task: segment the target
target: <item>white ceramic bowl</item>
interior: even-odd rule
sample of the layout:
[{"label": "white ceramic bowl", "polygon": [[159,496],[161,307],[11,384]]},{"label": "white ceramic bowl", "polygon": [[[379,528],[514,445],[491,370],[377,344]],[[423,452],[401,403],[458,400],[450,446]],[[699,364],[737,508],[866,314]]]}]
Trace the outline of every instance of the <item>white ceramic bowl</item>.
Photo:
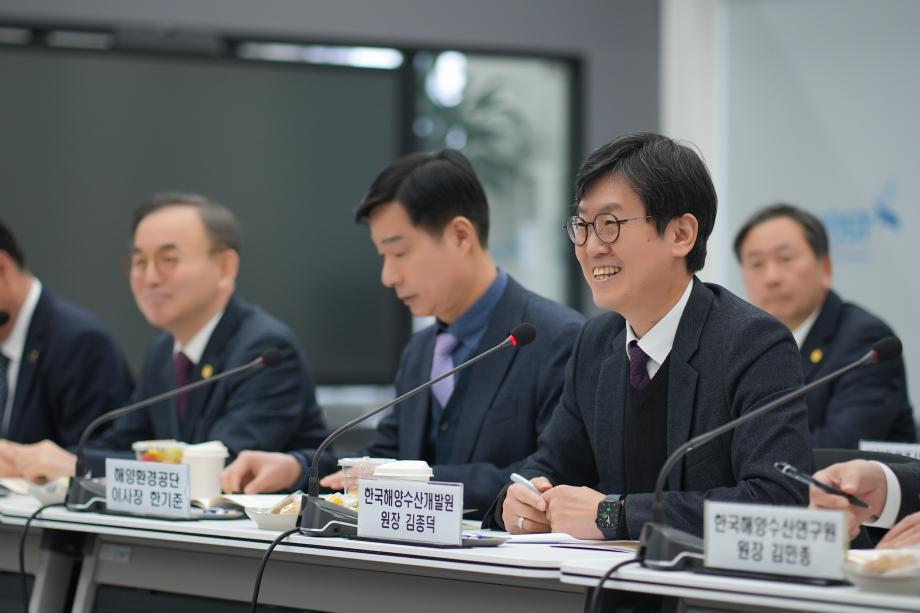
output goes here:
[{"label": "white ceramic bowl", "polygon": [[277,531],[281,532],[289,530],[295,527],[298,515],[295,513],[286,513],[282,514],[276,513],[272,513],[272,508],[260,508],[248,507],[244,509],[246,514],[255,522],[258,528],[265,530]]}]

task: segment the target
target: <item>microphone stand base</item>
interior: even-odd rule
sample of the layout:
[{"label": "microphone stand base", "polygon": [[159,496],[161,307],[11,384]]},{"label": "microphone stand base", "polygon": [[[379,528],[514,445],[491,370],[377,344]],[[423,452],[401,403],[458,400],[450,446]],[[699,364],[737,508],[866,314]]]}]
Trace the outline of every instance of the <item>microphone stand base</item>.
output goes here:
[{"label": "microphone stand base", "polygon": [[324,537],[348,537],[357,535],[357,513],[347,508],[329,502],[317,496],[305,495],[301,497],[301,508],[297,523],[300,533],[305,536]]},{"label": "microphone stand base", "polygon": [[702,567],[703,563],[703,539],[669,526],[649,522],[644,525],[640,538],[640,544],[637,556],[644,567],[662,570],[689,570]]},{"label": "microphone stand base", "polygon": [[104,483],[95,479],[75,476],[70,478],[65,503],[67,510],[82,512],[104,512],[106,508],[106,493]]}]

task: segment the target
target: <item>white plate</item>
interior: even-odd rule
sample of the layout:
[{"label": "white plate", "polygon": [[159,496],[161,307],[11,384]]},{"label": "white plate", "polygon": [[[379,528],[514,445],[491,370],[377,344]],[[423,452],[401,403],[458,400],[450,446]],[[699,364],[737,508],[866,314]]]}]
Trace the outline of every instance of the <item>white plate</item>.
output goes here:
[{"label": "white plate", "polygon": [[[865,591],[915,595],[920,593],[920,549],[886,549],[882,550],[851,550],[848,554],[843,569],[846,578],[859,589]],[[864,564],[884,556],[894,556],[910,555],[917,559],[915,564],[886,573],[865,572]]]},{"label": "white plate", "polygon": [[298,515],[295,513],[286,513],[284,514],[272,513],[271,508],[258,508],[246,507],[245,512],[256,524],[258,528],[265,530],[277,531],[281,532],[289,530],[295,527]]}]

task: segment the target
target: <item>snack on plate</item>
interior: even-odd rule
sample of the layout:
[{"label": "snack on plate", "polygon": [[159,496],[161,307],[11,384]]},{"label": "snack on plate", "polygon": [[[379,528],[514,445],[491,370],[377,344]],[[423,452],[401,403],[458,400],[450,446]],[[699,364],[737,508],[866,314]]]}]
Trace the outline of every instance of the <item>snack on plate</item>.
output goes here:
[{"label": "snack on plate", "polygon": [[138,441],[132,444],[133,449],[137,460],[146,461],[172,463],[181,463],[183,459],[184,449],[184,443],[171,439],[159,440]]},{"label": "snack on plate", "polygon": [[901,570],[920,563],[920,558],[912,554],[898,553],[894,553],[886,555],[882,555],[872,560],[866,562],[861,566],[861,570],[866,573],[877,574],[882,574]]}]

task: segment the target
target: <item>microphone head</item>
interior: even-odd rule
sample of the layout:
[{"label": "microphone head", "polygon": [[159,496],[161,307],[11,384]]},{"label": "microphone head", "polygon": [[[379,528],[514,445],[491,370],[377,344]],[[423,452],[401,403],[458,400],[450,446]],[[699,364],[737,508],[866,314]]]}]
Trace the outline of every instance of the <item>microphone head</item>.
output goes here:
[{"label": "microphone head", "polygon": [[283,359],[283,354],[281,350],[275,348],[271,348],[264,351],[261,355],[261,368],[270,368],[278,365]]},{"label": "microphone head", "polygon": [[0,310],[0,326],[4,325],[10,320],[10,316],[8,312],[4,310]]},{"label": "microphone head", "polygon": [[532,342],[536,336],[536,329],[532,324],[524,322],[516,326],[509,332],[509,336],[512,340],[512,344],[516,347],[524,346]]},{"label": "microphone head", "polygon": [[876,342],[872,347],[871,351],[873,355],[872,363],[878,363],[899,358],[902,353],[902,343],[897,337],[892,335],[884,338]]}]

